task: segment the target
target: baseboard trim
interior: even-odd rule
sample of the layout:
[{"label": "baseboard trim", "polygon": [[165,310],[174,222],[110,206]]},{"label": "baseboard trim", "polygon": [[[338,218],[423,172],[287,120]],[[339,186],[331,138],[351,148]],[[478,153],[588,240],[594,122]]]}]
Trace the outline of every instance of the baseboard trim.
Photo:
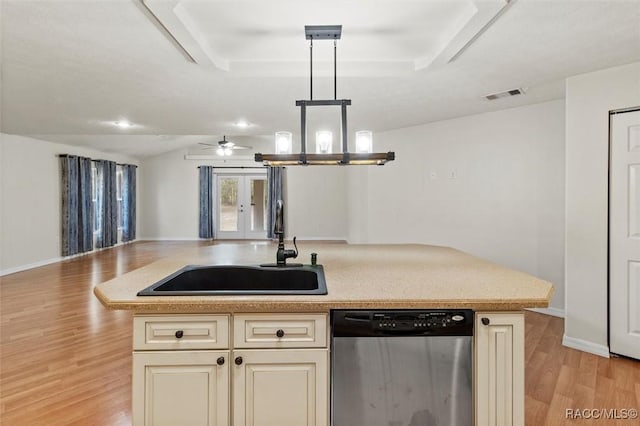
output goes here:
[{"label": "baseboard trim", "polygon": [[10,268],[4,270],[0,270],[0,277],[24,271],[31,269],[48,265],[55,263],[73,259],[78,257],[90,255],[95,253],[125,245],[134,243],[140,240],[134,240],[132,241],[124,242],[120,242],[114,245],[109,247],[99,248],[95,248],[91,251],[76,254],[68,256],[61,256],[54,258],[49,259],[31,263]]},{"label": "baseboard trim", "polygon": [[19,266],[6,269],[0,271],[0,276],[3,276],[12,274],[39,267],[44,266],[64,260],[66,258],[60,257],[56,257],[58,258],[53,258],[24,265]]},{"label": "baseboard trim", "polygon": [[298,242],[299,241],[324,242],[331,243],[347,243],[347,239],[343,237],[307,237],[301,236],[303,237],[296,237]]},{"label": "baseboard trim", "polygon": [[564,318],[565,316],[565,311],[562,309],[560,309],[552,307],[547,307],[549,308],[528,308],[527,310],[543,314],[550,315],[555,317]]},{"label": "baseboard trim", "polygon": [[[268,239],[262,239],[258,240],[252,239],[236,239],[232,238],[228,239],[216,238],[212,239],[202,238],[189,237],[181,238],[152,238],[140,238],[135,241],[213,241],[217,242],[234,241],[272,241]],[[336,237],[335,238],[329,237],[296,237],[297,241],[302,242],[307,241],[311,242],[324,243],[347,243],[347,239]],[[286,238],[285,241],[291,241],[291,238]]]},{"label": "baseboard trim", "polygon": [[610,354],[609,349],[607,346],[594,343],[580,339],[569,337],[567,335],[563,335],[562,344],[567,347],[585,352],[591,353],[605,358],[610,358]]},{"label": "baseboard trim", "polygon": [[177,238],[148,238],[144,237],[146,238],[142,238],[135,240],[138,241],[206,241],[210,239],[193,237]]}]

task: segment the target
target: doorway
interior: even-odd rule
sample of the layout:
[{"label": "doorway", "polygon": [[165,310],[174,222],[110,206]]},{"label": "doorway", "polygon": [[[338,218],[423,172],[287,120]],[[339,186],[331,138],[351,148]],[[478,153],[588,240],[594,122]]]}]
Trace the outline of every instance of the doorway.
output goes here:
[{"label": "doorway", "polygon": [[609,240],[609,329],[610,351],[617,354],[640,359],[640,109],[636,109],[610,113],[610,123]]},{"label": "doorway", "polygon": [[217,176],[216,197],[217,224],[216,235],[218,239],[267,239],[267,177],[263,174],[236,174],[232,175],[222,174]]}]

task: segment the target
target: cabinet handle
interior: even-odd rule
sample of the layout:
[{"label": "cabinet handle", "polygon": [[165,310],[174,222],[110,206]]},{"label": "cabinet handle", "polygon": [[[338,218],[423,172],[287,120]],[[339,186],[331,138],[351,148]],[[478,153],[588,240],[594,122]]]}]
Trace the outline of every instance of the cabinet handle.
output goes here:
[{"label": "cabinet handle", "polygon": [[184,330],[177,330],[175,333],[175,337],[178,339],[182,338],[184,334],[183,331]]},{"label": "cabinet handle", "polygon": [[490,324],[490,319],[485,317],[484,316],[481,320],[482,324],[486,326]]},{"label": "cabinet handle", "polygon": [[241,356],[237,356],[239,357],[236,357],[234,361],[236,365],[241,365],[243,362],[243,358]]},{"label": "cabinet handle", "polygon": [[221,357],[218,358],[216,362],[220,366],[224,365],[225,361],[225,358],[221,356]]},{"label": "cabinet handle", "polygon": [[279,339],[280,338],[284,337],[285,333],[282,329],[278,329],[276,333],[276,335]]}]

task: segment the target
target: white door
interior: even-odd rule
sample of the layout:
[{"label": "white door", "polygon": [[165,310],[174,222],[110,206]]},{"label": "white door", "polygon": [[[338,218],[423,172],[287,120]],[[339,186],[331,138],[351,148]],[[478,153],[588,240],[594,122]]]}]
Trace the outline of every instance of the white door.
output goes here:
[{"label": "white door", "polygon": [[216,237],[220,239],[266,239],[266,230],[267,220],[266,216],[267,190],[267,181],[265,175],[217,175],[217,197],[216,204],[217,218],[216,222],[217,228]]},{"label": "white door", "polygon": [[609,330],[610,338],[610,351],[614,353],[640,359],[640,111],[617,113],[611,117],[610,209],[609,287],[610,319]]}]

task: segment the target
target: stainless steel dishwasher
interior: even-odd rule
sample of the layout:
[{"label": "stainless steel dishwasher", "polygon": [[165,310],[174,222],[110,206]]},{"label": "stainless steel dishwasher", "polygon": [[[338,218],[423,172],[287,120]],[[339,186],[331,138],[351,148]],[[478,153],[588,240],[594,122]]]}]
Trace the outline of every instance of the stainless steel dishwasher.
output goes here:
[{"label": "stainless steel dishwasher", "polygon": [[332,426],[461,426],[473,424],[472,380],[472,354],[473,312],[469,310],[384,310],[373,311],[352,310],[332,310],[331,376],[332,380]]}]

